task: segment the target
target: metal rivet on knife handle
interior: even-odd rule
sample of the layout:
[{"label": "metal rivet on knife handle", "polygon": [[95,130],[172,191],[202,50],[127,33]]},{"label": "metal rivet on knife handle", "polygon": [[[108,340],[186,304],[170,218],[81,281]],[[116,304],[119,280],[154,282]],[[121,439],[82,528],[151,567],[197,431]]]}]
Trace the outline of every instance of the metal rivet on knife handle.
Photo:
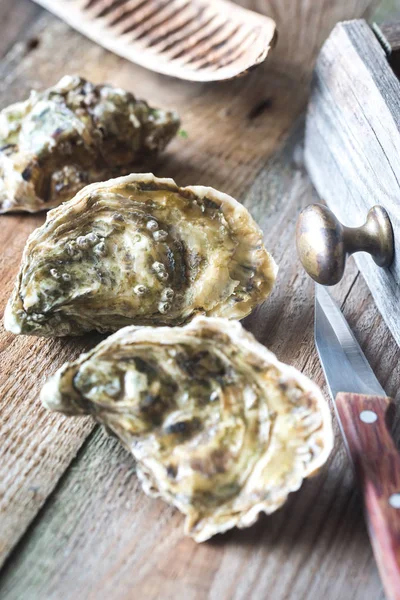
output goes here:
[{"label": "metal rivet on knife handle", "polygon": [[400,509],[400,493],[393,493],[389,498],[389,503],[392,507],[396,509]]},{"label": "metal rivet on knife handle", "polygon": [[360,418],[364,423],[371,424],[377,421],[378,417],[376,413],[368,410],[369,411],[362,411],[360,414]]},{"label": "metal rivet on knife handle", "polygon": [[332,211],[322,204],[313,204],[308,206],[300,213],[297,224],[296,237],[298,255],[307,273],[317,282],[323,285],[334,285],[340,281],[344,272],[347,256],[360,251],[368,252],[379,267],[387,267],[392,263],[394,252],[394,241],[392,228],[389,216],[384,208],[380,206],[373,206],[368,213],[365,224],[359,227],[347,227],[340,223]]}]

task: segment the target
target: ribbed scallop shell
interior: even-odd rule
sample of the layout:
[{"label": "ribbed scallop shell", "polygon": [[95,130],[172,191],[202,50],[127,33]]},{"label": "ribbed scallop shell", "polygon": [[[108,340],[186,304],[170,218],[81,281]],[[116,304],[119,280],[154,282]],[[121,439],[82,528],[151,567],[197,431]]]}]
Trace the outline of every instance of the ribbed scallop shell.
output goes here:
[{"label": "ribbed scallop shell", "polygon": [[63,19],[73,27],[106,48],[144,67],[164,74],[195,81],[212,81],[228,79],[242,74],[263,62],[276,38],[275,24],[273,20],[260,14],[247,10],[228,0],[35,0],[40,4]]},{"label": "ribbed scallop shell", "polygon": [[46,223],[32,234],[27,242],[15,288],[5,311],[5,327],[13,332],[45,336],[79,334],[89,330],[114,331],[128,324],[153,325],[180,325],[190,320],[197,314],[241,319],[268,296],[274,283],[277,266],[264,247],[262,233],[246,209],[234,199],[211,188],[198,186],[179,188],[172,179],[159,179],[150,174],[136,174],[88,186],[79,192],[75,198],[48,213]]},{"label": "ribbed scallop shell", "polygon": [[64,365],[46,384],[41,395],[44,406],[70,415],[90,414],[116,434],[137,460],[137,471],[146,493],[163,498],[186,515],[185,531],[199,543],[234,526],[246,527],[254,523],[260,512],[271,513],[284,503],[289,493],[298,489],[303,479],[318,469],[327,459],[333,443],[330,411],[319,389],[300,372],[280,362],[237,323],[222,319],[198,317],[185,327],[165,328],[124,328],[75,361]]}]

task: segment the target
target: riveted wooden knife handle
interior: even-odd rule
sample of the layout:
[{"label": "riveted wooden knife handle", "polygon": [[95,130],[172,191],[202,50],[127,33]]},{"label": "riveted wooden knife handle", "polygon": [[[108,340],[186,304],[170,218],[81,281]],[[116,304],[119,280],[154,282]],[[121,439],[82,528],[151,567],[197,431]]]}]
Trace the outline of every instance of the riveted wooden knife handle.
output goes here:
[{"label": "riveted wooden knife handle", "polygon": [[339,393],[336,397],[337,410],[349,454],[354,464],[356,474],[361,486],[366,514],[366,520],[375,557],[388,600],[400,600],[400,456],[387,425],[387,412],[391,404],[390,398],[346,393]]}]

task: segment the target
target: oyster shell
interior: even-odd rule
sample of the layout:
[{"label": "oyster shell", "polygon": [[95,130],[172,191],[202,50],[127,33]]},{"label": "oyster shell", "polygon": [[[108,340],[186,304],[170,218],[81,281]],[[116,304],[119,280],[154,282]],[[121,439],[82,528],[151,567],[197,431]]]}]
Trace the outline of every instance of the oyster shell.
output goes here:
[{"label": "oyster shell", "polygon": [[126,325],[182,325],[198,313],[239,319],[248,314],[255,305],[267,297],[275,280],[276,264],[263,246],[262,233],[246,209],[232,198],[213,189],[199,186],[179,188],[172,179],[159,179],[150,174],[137,174],[91,185],[80,191],[74,199],[49,212],[45,224],[32,233],[26,245],[18,278],[5,312],[5,327],[12,332],[45,336],[78,334],[95,329],[101,332],[114,331]]},{"label": "oyster shell", "polygon": [[0,213],[12,211],[23,211],[34,212],[56,206],[73,197],[75,193],[89,183],[132,172],[132,165],[146,157],[164,149],[178,130],[179,120],[177,113],[151,108],[146,102],[138,100],[129,92],[107,85],[95,85],[77,76],[65,76],[54,86],[40,93],[32,92],[28,100],[11,105],[0,113]]},{"label": "oyster shell", "polygon": [[132,453],[137,461],[137,473],[147,494],[161,497],[186,515],[185,531],[199,543],[234,526],[246,527],[254,523],[260,512],[271,513],[284,503],[289,493],[299,488],[303,479],[321,467],[331,451],[333,440],[330,411],[318,388],[297,370],[282,363],[239,324],[225,319],[198,317],[183,328],[128,327],[119,331],[73,362],[65,364],[44,386],[40,397],[45,407],[70,415],[89,414],[109,428]]}]

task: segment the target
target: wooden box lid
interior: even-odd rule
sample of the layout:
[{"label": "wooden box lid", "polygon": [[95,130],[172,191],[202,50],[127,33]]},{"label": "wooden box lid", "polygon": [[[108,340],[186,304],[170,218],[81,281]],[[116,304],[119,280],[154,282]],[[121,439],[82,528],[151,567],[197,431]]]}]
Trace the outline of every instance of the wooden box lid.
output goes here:
[{"label": "wooden box lid", "polygon": [[383,269],[376,266],[371,257],[364,253],[355,254],[355,259],[372,293],[378,307],[398,344],[400,345],[400,83],[396,75],[398,54],[396,42],[400,28],[394,25],[381,31],[388,34],[385,40],[381,34],[379,41],[376,34],[364,20],[356,20],[337,24],[322,49],[317,62],[313,78],[311,98],[306,121],[305,156],[306,164],[312,180],[319,194],[345,225],[358,226],[364,222],[368,210],[376,204],[383,205],[390,217],[395,237],[395,257],[390,267]]}]

